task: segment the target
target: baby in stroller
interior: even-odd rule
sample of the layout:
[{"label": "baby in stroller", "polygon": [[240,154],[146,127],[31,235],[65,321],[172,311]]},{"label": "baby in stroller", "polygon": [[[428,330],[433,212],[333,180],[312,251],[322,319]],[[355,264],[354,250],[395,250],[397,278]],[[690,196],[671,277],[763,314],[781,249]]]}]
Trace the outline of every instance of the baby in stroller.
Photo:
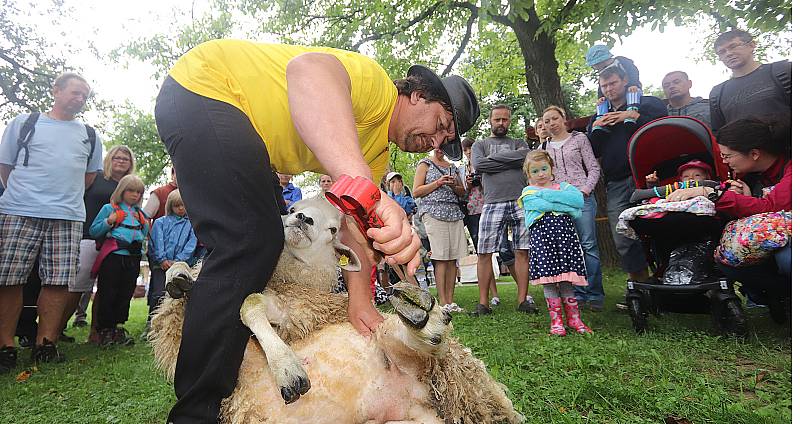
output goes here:
[{"label": "baby in stroller", "polygon": [[[687,162],[680,166],[677,171],[680,180],[684,182],[689,181],[703,181],[711,179],[712,169],[708,164],[702,161],[694,159]],[[654,187],[658,185],[659,181],[656,170],[654,172],[646,176],[646,182],[648,187]]]},{"label": "baby in stroller", "polygon": [[[631,199],[632,204],[642,204],[624,211],[620,216],[617,231],[629,237],[642,239],[654,277],[645,282],[629,281],[626,300],[634,329],[640,333],[647,328],[647,315],[665,312],[696,313],[711,313],[715,324],[721,331],[742,334],[746,333],[746,325],[739,300],[732,287],[716,268],[712,253],[718,242],[725,223],[716,213],[713,202],[706,197],[683,199],[677,189],[689,187],[701,187],[713,192],[717,187],[719,178],[727,174],[727,168],[719,159],[719,149],[710,131],[700,122],[688,117],[666,117],[648,123],[633,135],[628,146],[631,169],[637,188]],[[660,187],[652,187],[657,184],[665,184]]]}]

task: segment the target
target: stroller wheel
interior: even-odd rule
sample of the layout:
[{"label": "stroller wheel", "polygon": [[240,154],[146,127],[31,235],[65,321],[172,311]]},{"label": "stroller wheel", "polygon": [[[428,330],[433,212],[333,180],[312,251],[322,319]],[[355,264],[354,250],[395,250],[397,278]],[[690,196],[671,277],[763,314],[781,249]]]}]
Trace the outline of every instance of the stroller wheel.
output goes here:
[{"label": "stroller wheel", "polygon": [[637,334],[643,334],[647,329],[647,320],[646,313],[644,310],[641,299],[637,297],[628,297],[627,302],[628,306],[633,328]]}]

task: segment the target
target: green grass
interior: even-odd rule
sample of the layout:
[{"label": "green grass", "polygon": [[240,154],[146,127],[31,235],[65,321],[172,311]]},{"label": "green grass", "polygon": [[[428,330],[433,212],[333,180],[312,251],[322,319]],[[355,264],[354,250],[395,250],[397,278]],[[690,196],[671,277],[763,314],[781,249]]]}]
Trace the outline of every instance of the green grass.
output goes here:
[{"label": "green grass", "polygon": [[[606,280],[607,304],[605,312],[584,314],[585,321],[595,330],[595,336],[548,337],[549,320],[545,312],[531,316],[514,312],[515,286],[500,285],[501,306],[491,316],[472,318],[462,314],[454,317],[455,334],[480,357],[498,380],[507,385],[514,405],[534,423],[664,423],[668,417],[688,419],[692,423],[783,423],[791,421],[791,345],[789,328],[772,325],[764,310],[748,311],[754,336],[742,341],[713,335],[708,315],[668,315],[649,319],[651,332],[639,337],[632,332],[628,316],[613,309],[613,302],[622,299],[624,277],[619,273],[611,273]],[[0,423],[162,423],[174,399],[172,388],[154,371],[148,346],[137,340],[136,346],[102,349],[84,344],[60,344],[70,360],[60,365],[42,364],[25,382],[15,382],[16,374],[29,367],[29,351],[22,351],[22,365],[11,375],[0,375]],[[134,300],[128,327],[137,337],[144,325],[146,306],[142,300]],[[477,286],[458,287],[455,301],[470,310],[477,297]],[[70,329],[68,333],[84,341],[88,331],[84,329]],[[541,309],[543,304],[541,289],[531,289]]]}]

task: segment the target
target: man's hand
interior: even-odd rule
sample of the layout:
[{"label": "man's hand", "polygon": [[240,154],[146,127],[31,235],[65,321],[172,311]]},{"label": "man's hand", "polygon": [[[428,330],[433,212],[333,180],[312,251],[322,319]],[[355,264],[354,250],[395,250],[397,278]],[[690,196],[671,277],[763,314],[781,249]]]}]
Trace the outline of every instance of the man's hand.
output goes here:
[{"label": "man's hand", "polygon": [[[626,117],[628,117],[628,112],[634,112],[632,111],[618,111],[616,112],[610,112],[605,114],[599,118],[595,121],[595,125],[610,126],[623,122]],[[636,118],[638,118],[638,113],[636,113]]]},{"label": "man's hand", "polygon": [[169,269],[172,266],[173,262],[174,261],[165,260],[163,261],[162,261],[160,265],[161,269],[165,271]]},{"label": "man's hand", "polygon": [[420,239],[414,232],[406,217],[404,210],[385,193],[381,191],[381,199],[376,207],[375,212],[385,225],[381,228],[372,228],[367,231],[368,236],[374,240],[373,247],[385,254],[387,263],[392,264],[408,264],[407,268],[410,273],[416,270],[420,263],[418,252],[421,245]]}]

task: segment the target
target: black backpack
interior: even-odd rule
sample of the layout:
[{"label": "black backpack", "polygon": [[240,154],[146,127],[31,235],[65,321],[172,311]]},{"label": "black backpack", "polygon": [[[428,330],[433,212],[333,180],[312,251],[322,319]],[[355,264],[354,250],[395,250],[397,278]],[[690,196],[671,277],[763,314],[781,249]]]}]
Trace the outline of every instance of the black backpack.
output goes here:
[{"label": "black backpack", "polygon": [[[35,132],[35,125],[40,115],[40,112],[32,112],[22,126],[17,142],[17,150],[15,158],[19,156],[19,151],[24,149],[25,153],[23,162],[23,166],[28,166],[29,156],[29,150],[28,145]],[[84,124],[87,132],[88,138],[83,142],[90,143],[90,153],[87,159],[87,165],[89,164],[94,153],[96,144],[96,133],[93,127],[86,124]]]},{"label": "black backpack", "polygon": [[[782,95],[783,99],[787,104],[791,104],[791,63],[787,60],[780,61],[768,64],[771,77],[776,87]],[[724,119],[726,119],[721,109],[720,100],[727,81],[726,81],[714,87],[713,87],[709,95],[710,107],[712,118],[716,112]],[[713,129],[718,131],[718,128]]]}]

